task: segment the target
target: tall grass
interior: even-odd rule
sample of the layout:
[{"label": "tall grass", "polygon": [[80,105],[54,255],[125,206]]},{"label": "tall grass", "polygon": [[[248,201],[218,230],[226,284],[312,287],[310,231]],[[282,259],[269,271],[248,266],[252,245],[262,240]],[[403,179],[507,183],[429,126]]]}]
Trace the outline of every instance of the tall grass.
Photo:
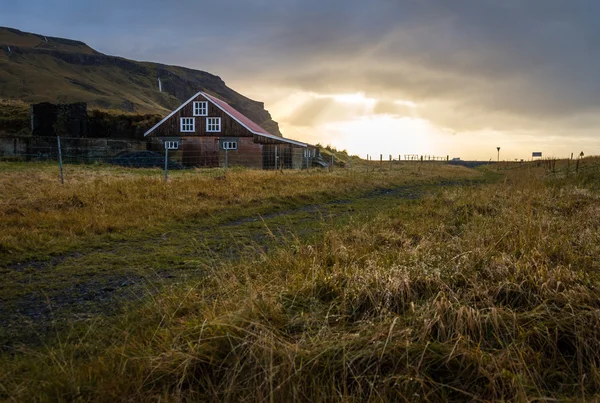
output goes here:
[{"label": "tall grass", "polygon": [[403,203],[373,219],[326,233],[319,243],[295,241],[269,255],[213,268],[201,283],[176,286],[117,319],[102,322],[42,352],[29,352],[5,359],[0,368],[0,396],[17,400],[176,401],[202,400],[223,401],[397,401],[581,399],[597,399],[600,386],[600,231],[600,197],[577,181],[560,178],[542,180],[523,169],[502,183],[481,188],[447,189],[418,202]]},{"label": "tall grass", "polygon": [[172,173],[169,182],[165,184],[160,169],[132,169],[97,166],[68,165],[65,169],[66,184],[62,187],[58,180],[58,167],[54,164],[14,163],[0,163],[0,262],[3,257],[8,261],[31,256],[38,258],[51,254],[57,254],[106,239],[125,239],[167,230],[171,225],[209,225],[220,218],[255,214],[279,208],[288,208],[313,202],[320,202],[345,195],[349,196],[379,188],[446,179],[473,178],[479,176],[470,170],[436,165],[428,165],[418,170],[412,167],[402,167],[394,171],[367,175],[363,173],[348,174],[345,170],[332,173],[295,171],[275,172],[235,169],[227,171],[199,170]]}]

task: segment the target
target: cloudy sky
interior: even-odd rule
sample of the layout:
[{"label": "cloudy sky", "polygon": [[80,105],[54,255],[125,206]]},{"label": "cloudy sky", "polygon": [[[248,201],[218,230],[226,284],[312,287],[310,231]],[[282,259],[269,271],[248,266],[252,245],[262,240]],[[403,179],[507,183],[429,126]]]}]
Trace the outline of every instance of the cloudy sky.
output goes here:
[{"label": "cloudy sky", "polygon": [[100,1],[0,0],[0,24],[36,33],[82,40],[103,53],[200,69],[222,76],[229,86],[254,99],[264,101],[285,136],[316,143],[330,144],[360,155],[429,154],[485,160],[496,157],[496,146],[502,146],[501,159],[530,158],[532,151],[543,151],[544,155],[565,157],[572,153],[600,154],[600,4],[597,0],[244,0],[195,1],[189,0],[106,0]]}]

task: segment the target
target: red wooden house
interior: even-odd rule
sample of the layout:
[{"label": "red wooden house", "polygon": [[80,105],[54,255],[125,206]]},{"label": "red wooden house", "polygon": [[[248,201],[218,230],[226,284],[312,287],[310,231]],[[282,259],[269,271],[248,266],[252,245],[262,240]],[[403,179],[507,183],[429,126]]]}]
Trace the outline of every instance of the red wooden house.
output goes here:
[{"label": "red wooden house", "polygon": [[170,159],[178,160],[188,166],[203,166],[210,167],[225,166],[226,159],[228,166],[240,165],[265,169],[290,168],[302,168],[306,166],[309,146],[305,143],[273,135],[220,99],[201,91],[196,94],[146,132],[144,136],[155,136],[164,140],[177,139],[181,141],[178,151],[169,151]]}]

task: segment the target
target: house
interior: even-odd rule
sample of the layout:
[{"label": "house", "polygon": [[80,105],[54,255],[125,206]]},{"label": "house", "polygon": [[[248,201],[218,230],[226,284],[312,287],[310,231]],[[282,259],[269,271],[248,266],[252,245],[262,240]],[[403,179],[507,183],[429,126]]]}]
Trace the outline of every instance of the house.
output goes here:
[{"label": "house", "polygon": [[311,155],[315,155],[314,149],[305,143],[285,138],[271,134],[225,102],[214,96],[202,91],[196,94],[146,132],[144,136],[157,137],[164,141],[178,140],[178,150],[169,150],[169,158],[179,161],[187,166],[219,167],[238,165],[264,169],[294,168],[299,169],[313,164]]}]

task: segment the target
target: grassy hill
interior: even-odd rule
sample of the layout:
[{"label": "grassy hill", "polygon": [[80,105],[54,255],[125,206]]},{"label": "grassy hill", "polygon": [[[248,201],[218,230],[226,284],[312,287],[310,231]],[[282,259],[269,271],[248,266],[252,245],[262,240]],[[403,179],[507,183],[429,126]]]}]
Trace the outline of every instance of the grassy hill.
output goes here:
[{"label": "grassy hill", "polygon": [[[29,103],[44,102],[87,102],[91,108],[113,109],[144,114],[159,114],[164,115],[201,90],[217,95],[272,133],[280,135],[278,125],[264,108],[264,104],[247,98],[228,87],[220,77],[202,71],[148,62],[139,62],[123,58],[106,55],[98,52],[82,42],[22,32],[15,29],[0,27],[0,98],[19,100]],[[162,81],[162,93],[158,89],[158,78]]]}]

